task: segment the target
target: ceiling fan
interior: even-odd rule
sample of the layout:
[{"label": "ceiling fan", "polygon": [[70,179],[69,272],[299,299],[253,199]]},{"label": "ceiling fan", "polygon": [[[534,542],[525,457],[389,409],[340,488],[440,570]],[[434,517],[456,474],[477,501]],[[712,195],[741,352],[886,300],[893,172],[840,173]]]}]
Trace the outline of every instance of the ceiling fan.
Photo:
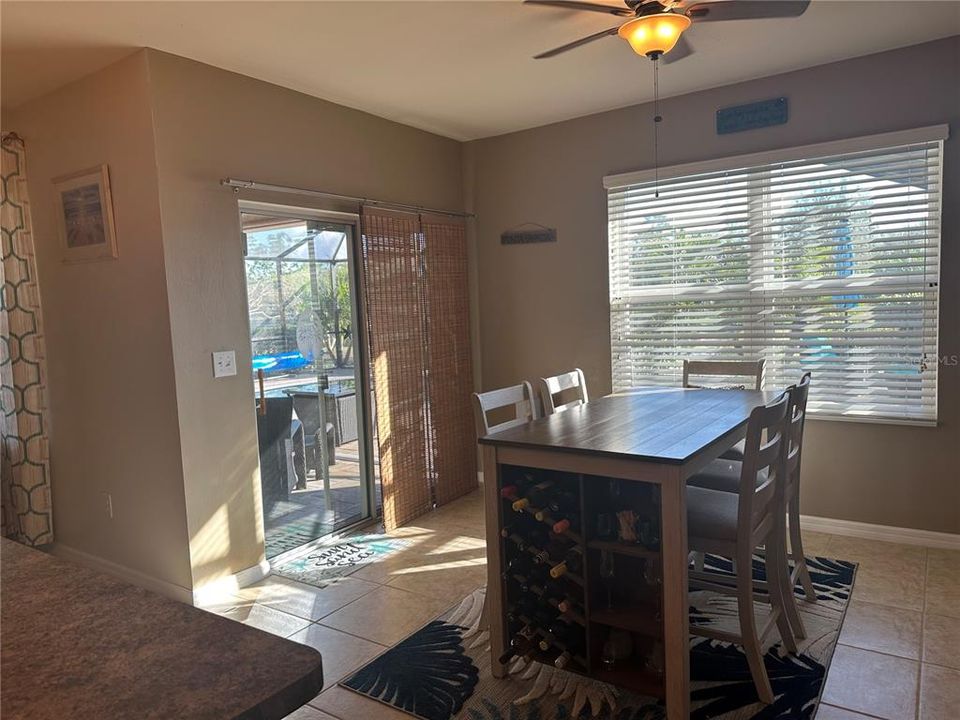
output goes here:
[{"label": "ceiling fan", "polygon": [[596,12],[633,18],[617,26],[588,36],[536,55],[535,59],[549,58],[605,37],[617,35],[628,41],[636,53],[658,61],[662,55],[663,62],[674,62],[693,53],[693,48],[681,35],[692,23],[722,21],[796,17],[802,15],[808,8],[811,0],[715,0],[687,2],[683,0],[624,0],[625,7],[573,0],[524,0],[525,4],[556,7],[572,10]]}]

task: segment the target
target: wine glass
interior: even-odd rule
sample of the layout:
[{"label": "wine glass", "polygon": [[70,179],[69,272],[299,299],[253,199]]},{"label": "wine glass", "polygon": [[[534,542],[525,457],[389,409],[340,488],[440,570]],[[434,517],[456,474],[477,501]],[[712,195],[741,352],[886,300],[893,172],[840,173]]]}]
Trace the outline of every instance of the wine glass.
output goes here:
[{"label": "wine glass", "polygon": [[615,516],[611,513],[605,513],[597,514],[597,525],[596,534],[599,539],[608,541],[617,539],[617,534]]},{"label": "wine glass", "polygon": [[615,643],[609,638],[603,644],[601,656],[601,662],[604,669],[609,670],[615,669],[617,659],[617,655]]},{"label": "wine glass", "polygon": [[610,552],[605,550],[601,552],[601,560],[599,574],[601,581],[605,586],[607,598],[607,608],[612,610],[613,604],[613,595],[615,572],[614,555]]}]

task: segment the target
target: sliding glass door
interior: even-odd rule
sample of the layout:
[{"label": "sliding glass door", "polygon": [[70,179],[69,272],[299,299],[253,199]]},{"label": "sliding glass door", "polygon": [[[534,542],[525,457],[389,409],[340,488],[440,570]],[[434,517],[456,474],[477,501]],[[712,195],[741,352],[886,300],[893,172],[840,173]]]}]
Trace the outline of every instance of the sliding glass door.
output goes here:
[{"label": "sliding glass door", "polygon": [[256,203],[241,203],[241,219],[245,239],[247,291],[253,364],[252,390],[256,402],[266,551],[267,558],[276,558],[358,522],[371,518],[377,508],[377,461],[367,419],[371,396],[363,362],[362,325],[359,320],[356,262],[357,226],[351,217]]}]

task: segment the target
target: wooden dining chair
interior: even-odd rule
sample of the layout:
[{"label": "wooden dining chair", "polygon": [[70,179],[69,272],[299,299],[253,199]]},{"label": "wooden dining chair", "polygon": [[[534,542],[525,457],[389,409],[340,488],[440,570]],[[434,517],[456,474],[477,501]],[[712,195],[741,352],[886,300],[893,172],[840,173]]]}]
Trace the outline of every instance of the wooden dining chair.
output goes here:
[{"label": "wooden dining chair", "polygon": [[[551,377],[539,379],[539,388],[545,416],[546,416],[588,403],[588,395],[584,373],[580,368],[574,370]],[[564,401],[562,396],[573,394],[571,399]]]},{"label": "wooden dining chair", "polygon": [[[801,585],[807,602],[817,602],[817,595],[812,583],[803,548],[800,524],[800,464],[802,453],[806,411],[812,377],[808,371],[795,388],[791,420],[791,446],[788,454],[785,497],[789,543],[789,558],[792,563],[790,588],[795,588],[798,581]],[[701,486],[729,492],[737,492],[736,480],[739,470],[738,462],[743,460],[743,444],[739,443],[722,455],[720,461],[711,464],[693,480]],[[796,620],[790,619],[797,637],[806,637],[797,613]]]},{"label": "wooden dining chair", "polygon": [[[738,609],[739,632],[723,631],[706,624],[691,625],[692,634],[743,645],[754,683],[761,701],[768,704],[775,699],[763,661],[763,644],[772,629],[776,628],[787,651],[796,653],[796,644],[787,613],[786,589],[788,570],[785,565],[785,552],[780,546],[783,540],[785,477],[789,432],[790,394],[784,393],[777,400],[753,410],[748,422],[744,461],[740,465],[737,494],[698,486],[695,481],[686,487],[689,549],[694,552],[709,553],[733,559],[733,574],[695,569],[690,571],[690,590],[708,590],[736,596]],[[767,583],[758,583],[753,578],[753,554],[758,547],[766,548]],[[759,628],[753,602],[762,598],[770,603],[771,611]],[[758,586],[766,586],[767,595],[754,595]]]},{"label": "wooden dining chair", "polygon": [[[523,424],[539,417],[532,387],[529,382],[524,381],[517,385],[485,392],[473,394],[475,427],[478,438]],[[513,407],[513,414],[508,418],[491,423],[490,413],[500,413]]]},{"label": "wooden dining chair", "polygon": [[756,361],[719,361],[683,360],[682,388],[703,388],[708,386],[690,383],[690,377],[704,377],[723,378],[736,382],[736,378],[745,379],[752,379],[752,383],[737,384],[732,386],[729,382],[715,387],[762,390],[764,381],[765,360],[761,359]]},{"label": "wooden dining chair", "polygon": [[[727,388],[762,390],[765,378],[765,360],[761,359],[756,361],[715,361],[683,360],[682,388],[704,388],[708,386],[691,383],[690,377],[703,377],[724,378],[727,382],[752,379],[752,383],[747,382],[741,385],[735,385],[725,384],[718,387]],[[725,452],[721,457],[731,460],[743,460],[743,440]]]},{"label": "wooden dining chair", "polygon": [[797,387],[798,395],[794,413],[792,436],[792,455],[788,460],[788,485],[786,493],[789,536],[790,558],[794,564],[791,576],[791,585],[795,586],[799,578],[802,585],[806,599],[811,602],[816,602],[817,597],[806,562],[802,544],[800,521],[800,464],[806,415],[806,410],[812,378],[811,373],[806,372]]},{"label": "wooden dining chair", "polygon": [[[521,425],[536,419],[538,415],[537,406],[532,387],[529,382],[524,381],[517,385],[480,393],[473,393],[475,427],[478,440],[487,435]],[[489,619],[489,609],[485,597],[479,622],[481,627],[488,627]],[[502,418],[491,423],[491,414],[501,415],[505,413],[510,416],[506,419]],[[484,472],[484,482],[489,482],[484,469],[481,465],[481,472]],[[494,475],[493,482],[497,482]]]}]

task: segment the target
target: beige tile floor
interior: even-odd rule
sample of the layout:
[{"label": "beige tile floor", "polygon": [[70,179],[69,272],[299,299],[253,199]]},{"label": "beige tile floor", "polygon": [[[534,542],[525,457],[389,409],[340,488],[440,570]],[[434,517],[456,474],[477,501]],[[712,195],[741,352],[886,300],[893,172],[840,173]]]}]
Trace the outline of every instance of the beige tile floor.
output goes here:
[{"label": "beige tile floor", "polygon": [[[262,629],[318,648],[324,656],[324,691],[289,718],[301,720],[409,720],[409,716],[336,686],[336,682],[440,613],[485,580],[485,553],[481,495],[475,492],[396,532],[411,541],[411,546],[322,590],[274,576],[239,593],[238,597],[208,609]],[[960,552],[878,542],[804,532],[805,552],[860,562],[853,596],[816,720],[955,720],[960,717],[960,568]]]}]

